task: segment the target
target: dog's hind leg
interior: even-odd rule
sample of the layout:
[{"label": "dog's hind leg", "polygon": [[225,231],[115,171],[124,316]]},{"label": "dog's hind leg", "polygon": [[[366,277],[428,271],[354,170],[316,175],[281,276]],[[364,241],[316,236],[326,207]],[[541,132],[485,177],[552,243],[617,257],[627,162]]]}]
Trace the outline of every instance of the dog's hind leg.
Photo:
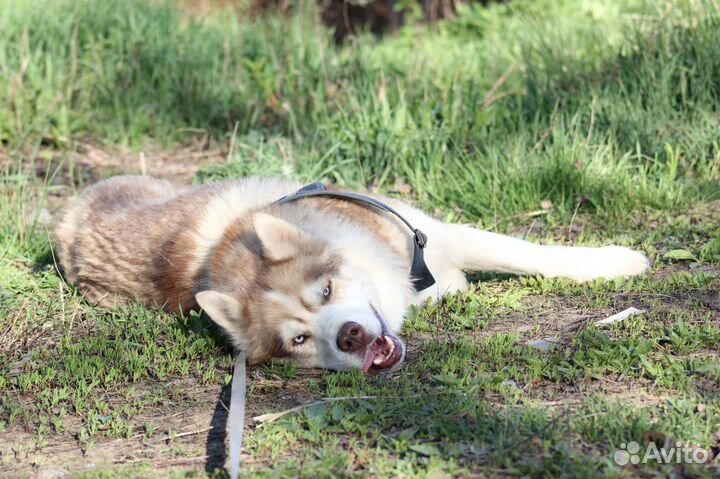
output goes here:
[{"label": "dog's hind leg", "polygon": [[547,277],[562,277],[580,281],[586,281],[598,278],[609,278],[633,276],[643,273],[649,266],[647,258],[641,253],[620,246],[592,247],[576,247],[539,245],[515,238],[460,225],[446,224],[440,230],[440,241],[436,245],[436,249],[428,251],[429,263],[437,262],[436,255],[446,255],[449,263],[462,271],[486,271],[517,274],[540,275]]}]

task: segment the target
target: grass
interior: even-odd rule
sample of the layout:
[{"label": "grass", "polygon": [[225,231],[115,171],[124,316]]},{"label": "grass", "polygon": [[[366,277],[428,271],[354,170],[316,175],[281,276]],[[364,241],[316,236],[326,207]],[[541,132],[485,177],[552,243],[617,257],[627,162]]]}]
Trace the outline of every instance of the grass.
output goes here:
[{"label": "grass", "polygon": [[[199,167],[186,159],[196,183],[259,173],[376,189],[413,200],[436,216],[545,242],[628,245],[645,250],[656,262],[646,278],[577,284],[567,281],[478,274],[471,291],[410,311],[403,334],[409,345],[408,363],[399,371],[380,376],[300,370],[292,365],[264,365],[250,375],[249,414],[256,415],[335,397],[247,432],[247,477],[392,477],[495,476],[549,477],[716,477],[719,465],[662,464],[615,465],[612,453],[626,443],[682,443],[717,455],[720,450],[720,296],[720,59],[720,8],[716,2],[519,0],[486,8],[462,6],[456,19],[430,27],[410,26],[383,40],[363,35],[340,47],[316,20],[312,5],[299,4],[292,16],[239,21],[221,11],[199,20],[163,2],[45,1],[0,0],[0,349],[0,472],[22,476],[59,465],[78,477],[223,476],[204,464],[222,453],[222,437],[207,429],[212,417],[221,417],[231,363],[228,346],[204,317],[176,317],[134,306],[111,311],[91,307],[55,273],[47,220],[76,188],[115,171],[102,164],[88,177],[94,151],[185,151],[186,145],[222,145],[224,161]],[[591,323],[633,305],[647,312],[605,329]],[[530,341],[555,337],[558,345],[548,350],[534,349]]]}]

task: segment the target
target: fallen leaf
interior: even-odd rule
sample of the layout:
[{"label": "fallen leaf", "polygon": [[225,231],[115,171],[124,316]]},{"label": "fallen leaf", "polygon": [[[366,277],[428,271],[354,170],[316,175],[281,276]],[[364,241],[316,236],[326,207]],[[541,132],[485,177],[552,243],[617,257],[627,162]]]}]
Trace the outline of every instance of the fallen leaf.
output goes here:
[{"label": "fallen leaf", "polygon": [[684,260],[692,260],[697,261],[697,259],[692,253],[687,250],[683,249],[676,249],[668,252],[663,255],[663,259]]},{"label": "fallen leaf", "polygon": [[413,451],[419,454],[426,456],[433,456],[440,455],[440,451],[436,446],[432,444],[427,443],[425,444],[419,444],[409,445],[408,448]]}]

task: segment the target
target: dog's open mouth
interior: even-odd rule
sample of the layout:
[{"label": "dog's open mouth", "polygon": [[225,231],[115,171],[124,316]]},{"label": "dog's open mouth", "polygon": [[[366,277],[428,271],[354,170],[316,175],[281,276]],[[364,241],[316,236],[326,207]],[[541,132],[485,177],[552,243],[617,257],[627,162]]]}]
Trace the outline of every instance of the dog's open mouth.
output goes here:
[{"label": "dog's open mouth", "polygon": [[392,335],[383,334],[370,343],[367,347],[362,367],[363,373],[367,373],[370,369],[377,370],[389,369],[399,363],[403,356],[404,346],[400,339]]}]

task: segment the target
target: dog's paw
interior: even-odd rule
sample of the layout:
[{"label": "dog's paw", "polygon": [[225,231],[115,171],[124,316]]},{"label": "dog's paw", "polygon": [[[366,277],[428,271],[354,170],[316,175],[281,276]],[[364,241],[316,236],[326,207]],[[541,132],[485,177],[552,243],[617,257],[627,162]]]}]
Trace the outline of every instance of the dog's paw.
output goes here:
[{"label": "dog's paw", "polygon": [[595,249],[588,255],[585,267],[579,265],[578,277],[572,278],[581,281],[587,281],[599,278],[610,279],[621,277],[627,277],[639,275],[643,273],[649,268],[650,264],[648,259],[644,254],[624,247],[614,246],[608,246]]}]

